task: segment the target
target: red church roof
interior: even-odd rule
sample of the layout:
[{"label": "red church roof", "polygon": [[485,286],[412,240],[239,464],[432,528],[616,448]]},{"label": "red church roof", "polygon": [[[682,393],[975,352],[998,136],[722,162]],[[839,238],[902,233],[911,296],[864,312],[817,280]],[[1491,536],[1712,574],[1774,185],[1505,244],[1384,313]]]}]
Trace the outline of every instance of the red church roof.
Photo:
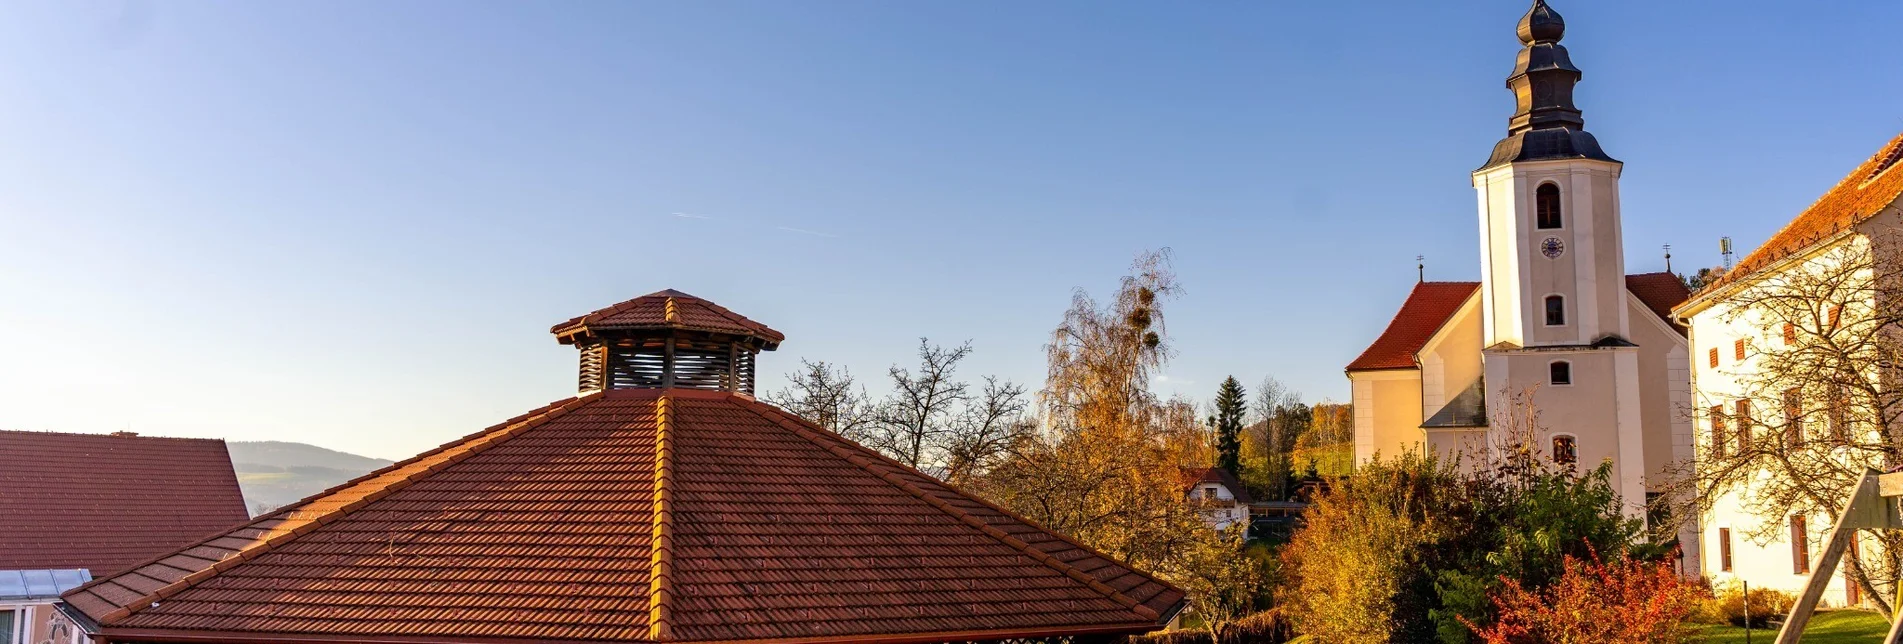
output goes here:
[{"label": "red church roof", "polygon": [[759,337],[774,345],[785,340],[783,334],[761,323],[752,320],[712,302],[675,290],[669,289],[639,297],[568,320],[554,326],[550,331],[566,341],[572,335],[590,330],[614,329],[618,330],[641,329],[683,329]]},{"label": "red church roof", "polygon": [[1746,256],[1719,280],[1719,284],[1729,283],[1765,268],[1831,236],[1857,225],[1903,197],[1903,150],[1903,134],[1892,139],[1762,245]]},{"label": "red church roof", "polygon": [[[1477,282],[1419,282],[1383,333],[1345,369],[1350,372],[1418,368],[1414,357],[1481,285]],[[1682,334],[1684,329],[1671,321],[1670,310],[1690,297],[1690,292],[1676,275],[1667,272],[1626,275],[1626,287],[1649,309]]]},{"label": "red church roof", "polygon": [[397,464],[131,570],[69,592],[63,599],[111,637],[158,641],[195,638],[289,641],[576,642],[938,642],[1144,631],[1158,628],[1183,606],[1183,592],[744,394],[672,389],[615,389],[564,400]]},{"label": "red church roof", "polygon": [[1632,293],[1653,312],[1682,335],[1687,330],[1673,321],[1670,310],[1689,299],[1691,291],[1677,275],[1669,272],[1650,273],[1628,275],[1625,280],[1627,289]]},{"label": "red church roof", "polygon": [[110,575],[140,561],[183,547],[207,535],[247,520],[248,514],[223,440],[15,431],[0,431],[0,508],[0,569],[89,569],[94,576]]},{"label": "red church roof", "polygon": [[1417,284],[1384,332],[1345,369],[1349,372],[1416,368],[1415,356],[1443,325],[1480,286],[1479,282],[1423,282]]}]

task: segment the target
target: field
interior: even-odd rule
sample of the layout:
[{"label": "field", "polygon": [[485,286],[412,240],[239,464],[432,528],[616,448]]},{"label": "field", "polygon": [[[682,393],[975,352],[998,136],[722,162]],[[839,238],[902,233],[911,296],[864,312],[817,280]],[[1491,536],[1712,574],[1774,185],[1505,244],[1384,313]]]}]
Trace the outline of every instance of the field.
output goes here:
[{"label": "field", "polygon": [[[1889,626],[1878,613],[1863,611],[1841,610],[1817,613],[1811,620],[1802,638],[1804,644],[1874,644],[1881,641]],[[1736,626],[1713,627],[1705,633],[1708,644],[1740,644],[1746,641],[1745,630]],[[1777,631],[1770,629],[1755,629],[1750,632],[1750,641],[1756,644],[1770,644],[1775,641]]]}]

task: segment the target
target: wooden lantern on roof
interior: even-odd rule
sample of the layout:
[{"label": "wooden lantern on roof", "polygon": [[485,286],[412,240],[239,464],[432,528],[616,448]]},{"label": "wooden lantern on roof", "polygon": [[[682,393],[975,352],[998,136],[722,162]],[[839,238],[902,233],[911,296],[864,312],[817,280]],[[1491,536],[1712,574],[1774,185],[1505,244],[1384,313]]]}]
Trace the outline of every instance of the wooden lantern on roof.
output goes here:
[{"label": "wooden lantern on roof", "polygon": [[753,394],[756,383],[755,365],[757,352],[775,350],[785,337],[777,331],[706,300],[672,289],[649,294],[563,322],[550,329],[561,343],[574,345],[580,350],[578,388],[582,393],[607,389],[699,389]]}]

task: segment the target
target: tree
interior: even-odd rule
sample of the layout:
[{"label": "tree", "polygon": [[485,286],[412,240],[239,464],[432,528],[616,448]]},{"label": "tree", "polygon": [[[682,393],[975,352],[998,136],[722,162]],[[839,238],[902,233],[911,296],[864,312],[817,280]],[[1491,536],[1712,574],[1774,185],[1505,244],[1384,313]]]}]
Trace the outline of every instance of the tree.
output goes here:
[{"label": "tree", "polygon": [[977,394],[957,417],[945,442],[946,464],[946,479],[955,484],[968,485],[975,476],[987,471],[1003,459],[1013,447],[1029,439],[1036,429],[1036,421],[1027,414],[1029,405],[1024,386],[987,375]]},{"label": "tree", "polygon": [[1048,377],[1037,398],[1042,429],[1027,436],[978,481],[978,491],[1004,507],[1090,547],[1191,590],[1190,607],[1218,634],[1245,603],[1246,589],[1262,584],[1260,566],[1241,565],[1240,536],[1211,530],[1187,496],[1181,467],[1209,462],[1209,440],[1192,404],[1181,400],[1160,402],[1151,390],[1151,374],[1163,365],[1170,353],[1162,309],[1179,290],[1165,250],[1140,255],[1110,302],[1102,304],[1078,290],[1047,346]]},{"label": "tree", "polygon": [[1273,376],[1265,378],[1257,388],[1253,410],[1260,423],[1260,442],[1264,476],[1250,478],[1264,481],[1266,495],[1275,499],[1286,499],[1290,493],[1288,482],[1293,469],[1292,454],[1298,436],[1305,427],[1307,415],[1305,407],[1299,411],[1301,394],[1288,388]]},{"label": "tree", "polygon": [[970,342],[949,348],[931,344],[927,339],[921,337],[918,350],[919,365],[916,372],[894,365],[887,370],[893,392],[876,408],[875,419],[867,433],[867,445],[898,461],[914,468],[921,468],[937,463],[942,456],[938,450],[948,439],[958,410],[968,401],[969,384],[955,379],[957,364],[971,353]]},{"label": "tree", "polygon": [[1241,471],[1240,460],[1241,443],[1240,438],[1248,402],[1243,388],[1237,379],[1231,376],[1221,382],[1214,404],[1216,412],[1214,423],[1217,453],[1217,466],[1234,473]]},{"label": "tree", "polygon": [[858,442],[865,442],[865,430],[872,420],[872,411],[863,388],[858,386],[847,369],[826,362],[801,359],[802,370],[788,375],[789,386],[768,394],[765,400],[832,432]]},{"label": "tree", "polygon": [[[1716,287],[1710,316],[1750,334],[1723,348],[1726,366],[1715,371],[1733,381],[1725,388],[1722,377],[1701,379],[1697,415],[1699,456],[1671,470],[1676,484],[1670,509],[1680,516],[1706,510],[1721,502],[1735,503],[1761,520],[1754,526],[1735,526],[1760,543],[1783,537],[1793,514],[1814,517],[1813,530],[1827,530],[1831,519],[1840,515],[1849,492],[1869,468],[1885,471],[1903,464],[1903,397],[1897,394],[1903,342],[1903,233],[1881,232],[1843,240],[1789,264]],[[1894,611],[1888,599],[1902,569],[1903,540],[1890,531],[1863,532],[1863,542],[1882,545],[1848,550],[1845,560],[1846,573],[1887,617]],[[1732,359],[1741,346],[1745,360]]]},{"label": "tree", "polygon": [[1707,286],[1717,283],[1724,275],[1727,269],[1723,267],[1707,267],[1699,269],[1691,275],[1680,274],[1676,275],[1691,291],[1696,292]]}]

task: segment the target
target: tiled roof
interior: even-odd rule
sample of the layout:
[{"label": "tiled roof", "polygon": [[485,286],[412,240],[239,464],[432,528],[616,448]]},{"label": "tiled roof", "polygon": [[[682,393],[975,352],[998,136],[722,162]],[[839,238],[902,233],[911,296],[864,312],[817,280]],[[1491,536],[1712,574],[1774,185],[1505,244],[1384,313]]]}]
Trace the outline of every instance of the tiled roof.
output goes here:
[{"label": "tiled roof", "polygon": [[1229,470],[1219,467],[1209,467],[1207,468],[1185,468],[1184,473],[1187,480],[1184,488],[1191,488],[1200,483],[1211,483],[1220,484],[1229,490],[1238,502],[1245,504],[1253,502],[1251,496],[1242,482]]},{"label": "tiled roof", "polygon": [[99,623],[102,633],[158,641],[171,637],[338,640],[681,642],[976,640],[1078,633],[1125,633],[1154,629],[1180,609],[1183,592],[744,395],[711,391],[617,389],[564,400],[359,479],[159,560],[65,594],[66,603]]},{"label": "tiled roof", "polygon": [[223,440],[17,431],[0,431],[0,517],[0,569],[86,569],[96,576],[106,575],[247,520],[248,514]]},{"label": "tiled roof", "polygon": [[1690,296],[1690,290],[1678,276],[1669,272],[1656,272],[1639,274],[1627,275],[1625,281],[1627,289],[1651,310],[1670,326],[1682,334],[1686,333],[1686,329],[1672,320],[1671,309],[1686,301]]},{"label": "tiled roof", "polygon": [[1416,368],[1415,355],[1480,286],[1479,282],[1423,282],[1418,282],[1385,331],[1345,369],[1350,372],[1379,370]]},{"label": "tiled roof", "polygon": [[[1417,368],[1415,356],[1479,286],[1479,282],[1419,282],[1381,336],[1345,368],[1349,372]],[[1649,308],[1669,325],[1683,333],[1684,329],[1671,320],[1670,309],[1685,300],[1691,295],[1681,280],[1669,272],[1626,275],[1626,287]]]},{"label": "tiled roof", "polygon": [[1716,284],[1729,283],[1768,267],[1797,252],[1858,224],[1903,197],[1903,163],[1897,162],[1903,155],[1903,135],[1898,135],[1858,166],[1814,203],[1726,273]]},{"label": "tiled roof", "polygon": [[755,336],[775,344],[784,341],[784,334],[714,303],[676,290],[669,289],[636,298],[565,321],[552,327],[551,332],[563,337],[581,330],[682,329]]}]

